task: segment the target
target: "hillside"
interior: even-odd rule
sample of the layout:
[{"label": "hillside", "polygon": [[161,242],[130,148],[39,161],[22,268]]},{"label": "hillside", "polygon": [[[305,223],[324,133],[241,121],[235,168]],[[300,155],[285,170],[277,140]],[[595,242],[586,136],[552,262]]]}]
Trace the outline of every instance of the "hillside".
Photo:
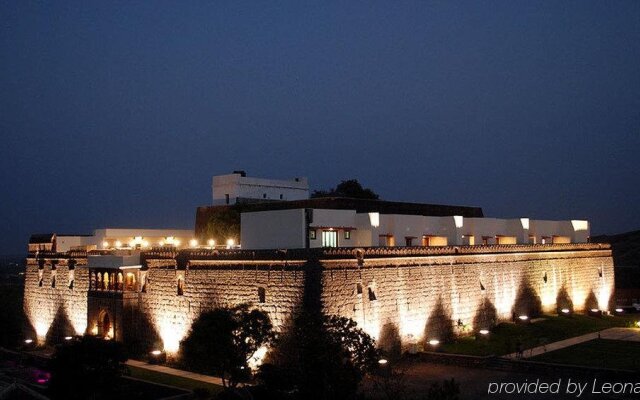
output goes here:
[{"label": "hillside", "polygon": [[598,243],[607,243],[611,244],[612,248],[614,263],[617,266],[629,266],[640,267],[640,230],[614,235],[609,235],[591,236],[591,242]]}]

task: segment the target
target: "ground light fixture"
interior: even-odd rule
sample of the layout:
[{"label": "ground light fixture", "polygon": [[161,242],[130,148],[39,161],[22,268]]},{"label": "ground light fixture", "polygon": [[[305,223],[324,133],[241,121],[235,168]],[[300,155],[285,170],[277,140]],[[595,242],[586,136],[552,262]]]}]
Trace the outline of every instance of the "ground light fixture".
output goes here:
[{"label": "ground light fixture", "polygon": [[387,364],[388,362],[388,360],[384,359],[380,359],[379,361],[378,359],[378,364],[382,365],[383,366]]},{"label": "ground light fixture", "polygon": [[435,339],[430,339],[428,343],[432,346],[437,346],[440,342],[439,340]]},{"label": "ground light fixture", "polygon": [[526,321],[530,318],[526,315],[520,315],[518,318],[522,321]]},{"label": "ground light fixture", "polygon": [[569,314],[570,312],[570,310],[568,308],[564,308],[560,311],[564,314]]},{"label": "ground light fixture", "polygon": [[155,356],[158,356],[162,354],[162,351],[160,350],[154,350],[150,352],[152,353],[151,354]]},{"label": "ground light fixture", "polygon": [[235,243],[236,242],[232,239],[228,239],[226,243],[227,244],[227,248],[229,248],[229,249],[233,247]]},{"label": "ground light fixture", "polygon": [[33,339],[25,339],[24,342],[25,344],[29,344],[33,343]]},{"label": "ground light fixture", "polygon": [[621,308],[616,308],[615,311],[617,313],[622,313],[625,311]]},{"label": "ground light fixture", "polygon": [[640,321],[636,321],[635,326],[636,324],[636,327],[640,328]]},{"label": "ground light fixture", "polygon": [[64,337],[65,342],[66,341],[68,341],[72,340],[72,336],[68,336]]},{"label": "ground light fixture", "polygon": [[489,330],[487,329],[482,329],[478,332],[482,335],[487,335],[489,334]]},{"label": "ground light fixture", "polygon": [[207,243],[209,247],[213,248],[215,245],[215,240],[211,239],[209,239]]},{"label": "ground light fixture", "polygon": [[195,248],[198,247],[198,240],[196,239],[191,239],[189,242],[189,244],[191,248]]}]

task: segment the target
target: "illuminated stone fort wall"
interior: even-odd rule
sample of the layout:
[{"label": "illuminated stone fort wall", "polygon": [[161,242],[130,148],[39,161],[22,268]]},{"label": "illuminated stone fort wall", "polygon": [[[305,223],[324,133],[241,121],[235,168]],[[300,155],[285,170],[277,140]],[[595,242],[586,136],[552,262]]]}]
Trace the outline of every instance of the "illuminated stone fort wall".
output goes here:
[{"label": "illuminated stone fort wall", "polygon": [[[252,262],[192,260],[188,270],[174,269],[174,260],[149,260],[148,282],[141,309],[155,328],[165,347],[170,352],[177,350],[179,343],[201,311],[222,306],[232,306],[244,303],[253,303],[268,313],[275,327],[281,328],[300,301],[303,292],[304,274],[301,269],[302,262],[293,263],[289,262],[285,268],[276,261],[264,261]],[[184,279],[183,294],[177,295],[177,281],[180,277]],[[260,303],[259,288],[263,288],[265,294],[264,303]]]},{"label": "illuminated stone fort wall", "polygon": [[[86,258],[74,258],[76,263],[70,271],[68,258],[47,258],[40,262],[33,258],[27,258],[25,281],[24,309],[29,322],[39,341],[43,341],[48,337],[55,341],[67,336],[84,334],[87,326],[88,270],[82,267],[86,262]],[[73,280],[73,285],[70,289],[70,281]],[[53,283],[55,278],[55,288]]]},{"label": "illuminated stone fort wall", "polygon": [[576,251],[551,251],[437,255],[426,257],[365,258],[363,266],[359,268],[357,261],[324,261],[323,286],[323,300],[326,314],[337,314],[352,318],[377,340],[389,328],[397,330],[404,344],[419,342],[423,339],[441,339],[437,330],[429,330],[430,318],[444,318],[456,334],[464,334],[490,327],[484,315],[489,307],[495,309],[497,319],[504,321],[523,315],[530,316],[532,304],[539,303],[543,311],[555,313],[557,309],[566,307],[578,311],[594,308],[609,310],[609,302],[614,290],[614,271],[610,250],[582,250]]},{"label": "illuminated stone fort wall", "polygon": [[[584,244],[484,246],[431,248],[316,249],[311,251],[290,251],[286,257],[275,252],[220,251],[145,252],[138,282],[146,281],[145,291],[125,293],[118,317],[124,341],[136,339],[150,342],[157,338],[169,353],[175,352],[193,322],[203,310],[246,303],[251,303],[268,312],[278,330],[285,327],[289,318],[300,304],[305,291],[314,286],[321,297],[325,312],[352,318],[372,336],[380,339],[389,328],[396,329],[404,345],[441,335],[431,328],[433,321],[443,316],[458,334],[466,334],[483,327],[484,319],[479,318],[486,308],[494,308],[499,320],[510,320],[516,314],[528,313],[531,298],[538,298],[544,312],[556,312],[558,299],[571,302],[576,311],[594,308],[608,310],[614,287],[614,272],[610,249],[607,245]],[[75,333],[92,332],[102,308],[108,309],[114,304],[88,297],[88,273],[82,258],[77,257],[74,289],[68,289],[68,267],[62,258],[56,269],[57,280],[55,289],[50,284],[51,268],[48,263],[40,270],[35,259],[29,259],[25,289],[25,308],[32,324],[42,338],[50,330],[54,320],[67,318]],[[38,283],[40,271],[44,277],[42,288]],[[182,280],[182,294],[178,293],[178,283]],[[353,254],[361,250],[359,261]]]}]

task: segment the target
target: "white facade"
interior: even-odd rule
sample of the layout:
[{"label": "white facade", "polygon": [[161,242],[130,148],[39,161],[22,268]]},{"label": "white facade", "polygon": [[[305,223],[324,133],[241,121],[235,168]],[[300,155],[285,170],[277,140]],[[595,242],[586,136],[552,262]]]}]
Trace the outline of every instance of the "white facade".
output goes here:
[{"label": "white facade", "polygon": [[162,246],[174,246],[178,248],[190,247],[194,238],[194,232],[191,230],[175,229],[122,229],[107,228],[95,230],[93,235],[69,236],[71,235],[57,236],[56,243],[56,251],[63,252],[76,249],[88,250],[105,249],[141,249]]},{"label": "white facade", "polygon": [[353,210],[312,209],[310,218],[303,208],[287,210],[241,213],[241,242],[243,249],[298,248],[307,248],[307,238],[305,232],[308,232],[308,247],[428,246],[465,245],[580,243],[587,242],[590,234],[589,222],[580,220],[560,221],[531,220],[527,218],[509,219],[485,218],[464,218],[460,216],[436,217],[416,215],[383,214],[375,213],[357,213]]},{"label": "white facade", "polygon": [[246,177],[244,173],[233,173],[233,174],[214,176],[212,182],[213,205],[235,204],[243,199],[258,200],[283,200],[285,201],[309,199],[309,187],[307,178],[302,177],[289,180],[280,180]]}]

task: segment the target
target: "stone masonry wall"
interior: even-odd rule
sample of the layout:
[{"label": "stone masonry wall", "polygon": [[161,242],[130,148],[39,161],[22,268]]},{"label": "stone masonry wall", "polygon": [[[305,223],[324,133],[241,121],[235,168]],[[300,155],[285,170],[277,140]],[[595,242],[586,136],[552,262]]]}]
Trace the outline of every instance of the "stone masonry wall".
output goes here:
[{"label": "stone masonry wall", "polygon": [[[268,312],[276,328],[282,329],[310,287],[318,287],[325,313],[353,318],[363,329],[377,339],[385,338],[387,331],[395,332],[404,344],[418,343],[426,339],[441,339],[443,324],[448,326],[457,334],[469,334],[501,320],[508,320],[521,315],[535,316],[535,302],[544,312],[554,312],[559,308],[609,310],[614,288],[614,271],[610,248],[591,245],[552,245],[548,246],[514,246],[508,247],[474,246],[469,248],[415,249],[401,250],[373,248],[367,249],[318,249],[308,253],[308,260],[293,252],[289,253],[290,260],[261,258],[260,253],[171,254],[146,257],[139,280],[146,283],[144,291],[125,293],[115,312],[117,325],[122,329],[121,339],[151,343],[155,340],[170,353],[176,352],[192,323],[202,311],[217,307],[251,303]],[[94,310],[88,313],[88,274],[85,258],[76,258],[73,288],[69,288],[68,258],[45,259],[42,270],[34,257],[28,259],[25,281],[24,308],[38,338],[85,333],[89,319],[89,332],[93,333],[96,316],[113,302],[91,301]],[[54,274],[56,278],[55,288],[51,285]],[[355,254],[360,251],[363,257],[356,259]],[[320,273],[307,274],[312,269]]]},{"label": "stone masonry wall", "polygon": [[[301,263],[288,263],[287,267],[268,262],[225,263],[193,260],[188,270],[175,270],[173,260],[149,260],[148,281],[146,291],[142,296],[141,308],[161,339],[167,352],[175,352],[178,348],[179,342],[187,333],[192,323],[202,311],[222,306],[232,306],[244,303],[252,303],[268,313],[277,330],[286,323],[286,319],[300,302],[304,283],[304,273],[300,270]],[[178,279],[183,279],[184,283],[182,295],[177,295]],[[264,303],[260,303],[259,288],[263,288],[265,294]]]},{"label": "stone masonry wall", "polygon": [[[86,263],[86,259],[76,259],[76,265],[70,274],[68,258],[45,259],[42,270],[38,261],[34,258],[28,258],[25,276],[25,292],[23,306],[32,329],[36,333],[39,343],[48,338],[59,341],[61,337],[84,334],[87,326],[87,313],[88,271],[83,267]],[[71,278],[73,278],[73,288],[69,287]],[[55,275],[55,287],[51,286]],[[52,259],[55,266],[55,271],[52,267]]]},{"label": "stone masonry wall", "polygon": [[[557,308],[572,307],[576,311],[594,308],[609,310],[609,302],[614,290],[614,271],[610,250],[574,251],[465,255],[365,259],[363,267],[359,268],[356,260],[324,260],[323,285],[323,301],[325,312],[352,318],[376,339],[384,335],[385,329],[397,330],[403,343],[419,342],[423,339],[438,339],[439,333],[429,329],[429,320],[441,317],[442,311],[456,334],[463,334],[487,328],[481,314],[494,306],[497,320],[509,320],[531,311],[530,298],[536,297],[544,312],[555,312]],[[564,304],[558,306],[557,300]]]}]

